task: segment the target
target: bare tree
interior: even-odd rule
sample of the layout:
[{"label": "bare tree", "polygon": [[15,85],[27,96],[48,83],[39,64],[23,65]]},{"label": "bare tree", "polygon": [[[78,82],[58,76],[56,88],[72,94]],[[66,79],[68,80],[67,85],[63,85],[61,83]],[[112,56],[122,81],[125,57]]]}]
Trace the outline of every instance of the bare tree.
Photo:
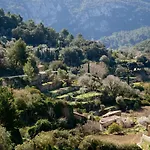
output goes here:
[{"label": "bare tree", "polygon": [[88,69],[89,69],[91,74],[98,77],[103,78],[108,74],[108,69],[107,65],[103,62],[98,62],[100,63],[94,62],[90,62],[88,66],[88,63],[83,66],[83,70],[87,73],[88,73]]},{"label": "bare tree", "polygon": [[80,86],[84,86],[91,90],[96,90],[100,88],[102,84],[101,79],[101,78],[93,76],[90,74],[84,74],[83,76],[79,77],[78,82],[78,83]]}]

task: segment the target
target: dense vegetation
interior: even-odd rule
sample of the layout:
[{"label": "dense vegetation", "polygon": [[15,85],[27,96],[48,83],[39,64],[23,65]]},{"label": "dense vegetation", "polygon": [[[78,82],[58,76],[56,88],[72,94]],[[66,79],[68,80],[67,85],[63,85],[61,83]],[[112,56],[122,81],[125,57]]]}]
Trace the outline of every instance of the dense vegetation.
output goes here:
[{"label": "dense vegetation", "polygon": [[[137,145],[119,145],[104,141],[99,135],[116,134],[128,134],[132,130],[126,130],[124,126],[118,123],[114,123],[100,131],[100,121],[105,113],[114,110],[120,110],[121,112],[128,113],[139,110],[143,106],[150,105],[150,86],[149,82],[150,78],[150,58],[147,52],[134,49],[134,51],[115,51],[107,50],[105,46],[100,42],[87,40],[80,34],[75,37],[64,28],[59,34],[54,29],[46,27],[42,24],[36,24],[32,21],[24,22],[20,19],[17,21],[16,26],[11,27],[7,25],[7,20],[15,21],[18,16],[10,14],[5,14],[2,9],[0,19],[3,18],[6,23],[2,27],[0,31],[1,38],[0,39],[0,108],[0,139],[0,149],[5,150],[13,149],[20,150],[49,150],[53,149],[58,150],[71,150],[75,149],[86,150],[92,149],[93,150],[141,150]],[[134,128],[139,127],[137,119],[131,125],[135,134]]]}]

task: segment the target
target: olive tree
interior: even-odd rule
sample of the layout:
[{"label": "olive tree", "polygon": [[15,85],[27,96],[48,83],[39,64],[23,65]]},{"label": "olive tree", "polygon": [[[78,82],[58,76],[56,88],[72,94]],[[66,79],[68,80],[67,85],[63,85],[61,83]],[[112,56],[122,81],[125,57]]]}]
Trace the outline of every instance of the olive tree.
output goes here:
[{"label": "olive tree", "polygon": [[0,125],[0,150],[12,150],[12,143],[10,138],[10,134],[7,132],[5,128]]},{"label": "olive tree", "polygon": [[120,80],[119,78],[112,75],[108,75],[103,81],[103,85],[105,89],[106,89],[110,96],[111,95],[113,99],[114,100],[115,100],[117,96],[121,96],[128,97],[128,98],[138,96],[138,95],[137,91],[136,91],[130,87],[127,83]]}]

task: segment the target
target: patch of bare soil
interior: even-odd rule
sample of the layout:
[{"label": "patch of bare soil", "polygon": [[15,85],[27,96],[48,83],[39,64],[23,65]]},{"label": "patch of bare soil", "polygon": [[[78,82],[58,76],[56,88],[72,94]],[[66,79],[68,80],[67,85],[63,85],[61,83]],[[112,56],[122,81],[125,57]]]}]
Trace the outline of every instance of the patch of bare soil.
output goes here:
[{"label": "patch of bare soil", "polygon": [[139,111],[135,111],[128,113],[122,113],[123,116],[138,117],[137,118],[145,116],[149,116],[150,114],[150,106],[146,106],[142,107]]},{"label": "patch of bare soil", "polygon": [[137,133],[139,134],[135,134],[123,135],[101,135],[97,137],[102,141],[109,142],[120,145],[131,144],[135,144],[139,143],[142,135],[141,133]]}]

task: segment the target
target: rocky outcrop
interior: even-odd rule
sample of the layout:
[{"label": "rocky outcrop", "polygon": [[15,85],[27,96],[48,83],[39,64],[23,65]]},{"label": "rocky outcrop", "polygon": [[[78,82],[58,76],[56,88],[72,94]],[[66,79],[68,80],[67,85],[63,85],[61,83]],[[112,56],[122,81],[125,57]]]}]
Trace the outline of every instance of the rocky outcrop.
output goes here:
[{"label": "rocky outcrop", "polygon": [[29,19],[33,19],[37,22],[44,22],[45,25],[53,26],[57,30],[61,30],[62,28],[66,28],[70,31],[75,34],[82,33],[85,37],[90,38],[98,39],[102,36],[110,35],[111,33],[120,31],[121,30],[132,30],[146,25],[150,25],[149,17],[150,13],[150,2],[147,0],[108,0],[50,0],[29,0],[31,1],[23,0],[21,2],[18,0],[0,0],[0,6],[6,10],[11,12],[21,14],[25,20]]}]

